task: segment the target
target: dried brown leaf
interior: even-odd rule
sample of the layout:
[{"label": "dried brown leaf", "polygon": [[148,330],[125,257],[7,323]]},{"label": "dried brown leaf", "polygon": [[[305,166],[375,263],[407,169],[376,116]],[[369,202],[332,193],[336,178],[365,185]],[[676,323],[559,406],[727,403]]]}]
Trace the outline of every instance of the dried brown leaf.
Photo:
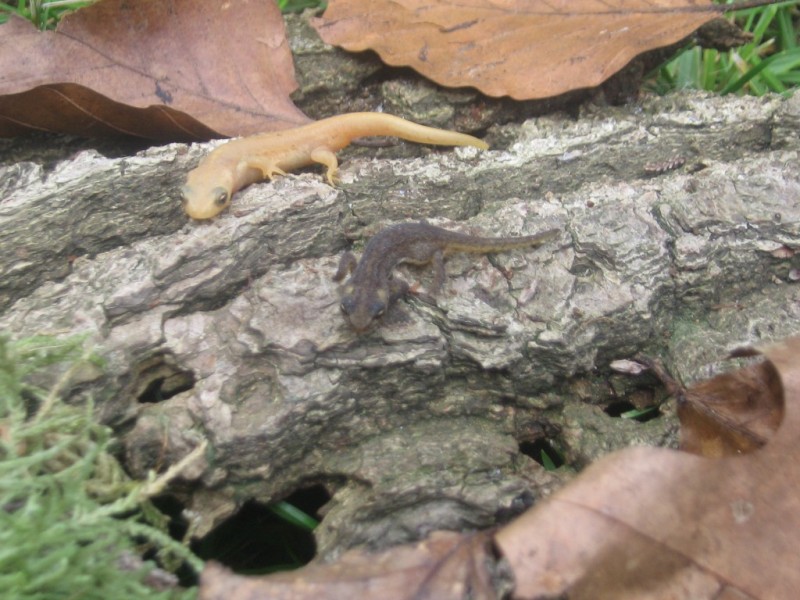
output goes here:
[{"label": "dried brown leaf", "polygon": [[[785,406],[785,419],[772,438],[761,448],[743,456],[727,456],[716,460],[664,449],[636,448],[618,452],[594,464],[564,489],[498,533],[494,541],[511,565],[516,581],[515,598],[531,598],[567,595],[571,598],[792,598],[800,585],[800,572],[794,559],[797,533],[800,527],[800,447],[796,441],[800,432],[800,336],[764,350],[770,366],[757,377],[756,389],[779,395],[770,404]],[[728,376],[730,380],[709,385],[714,394],[754,378],[739,371]]]},{"label": "dried brown leaf", "polygon": [[234,574],[220,565],[209,563],[202,573],[199,600],[253,600],[267,598],[274,600],[296,600],[324,598],[328,600],[378,599],[385,600],[417,599],[422,600],[458,600],[466,598],[477,600],[494,600],[496,596],[487,567],[489,551],[489,533],[467,534],[440,532],[417,544],[401,546],[374,554],[359,550],[348,551],[334,564],[312,564],[295,571],[262,577],[247,577]]},{"label": "dried brown leaf", "polygon": [[56,31],[40,32],[25,20],[14,17],[0,28],[0,135],[9,136],[33,130],[59,131],[85,135],[128,135],[164,141],[243,135],[296,125],[308,120],[287,97],[296,87],[291,56],[285,36],[282,18],[273,0],[222,2],[215,0],[104,0],[66,16]]},{"label": "dried brown leaf", "polygon": [[473,0],[467,3],[456,0],[330,0],[327,11],[313,23],[323,40],[351,51],[375,50],[387,64],[409,66],[440,84],[453,87],[472,86],[491,96],[510,96],[517,99],[536,99],[554,96],[571,90],[598,86],[640,53],[679,41],[720,13],[710,0]]},{"label": "dried brown leaf", "polygon": [[784,416],[783,398],[781,394],[780,378],[771,362],[765,361],[698,383],[679,398],[678,413],[681,423],[681,448],[686,451],[712,458],[750,452],[764,445],[777,429]]}]

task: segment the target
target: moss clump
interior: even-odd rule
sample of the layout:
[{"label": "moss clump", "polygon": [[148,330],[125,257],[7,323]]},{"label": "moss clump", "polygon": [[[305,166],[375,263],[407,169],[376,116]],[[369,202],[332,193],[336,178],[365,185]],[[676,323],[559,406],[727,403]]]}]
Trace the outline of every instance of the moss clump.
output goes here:
[{"label": "moss clump", "polygon": [[[100,364],[83,351],[82,339],[57,340],[46,336],[14,341],[0,337],[0,589],[6,599],[78,598],[83,599],[187,598],[196,596],[196,590],[179,588],[175,577],[152,562],[140,559],[145,550],[173,564],[185,562],[198,572],[203,564],[182,545],[165,534],[164,519],[149,502],[183,466],[204,450],[202,446],[165,475],[146,482],[130,481],[108,450],[112,438],[108,428],[94,421],[90,401],[78,406],[63,403],[62,396],[82,370]],[[52,378],[57,369],[63,372],[55,384],[42,387],[41,381]]]}]

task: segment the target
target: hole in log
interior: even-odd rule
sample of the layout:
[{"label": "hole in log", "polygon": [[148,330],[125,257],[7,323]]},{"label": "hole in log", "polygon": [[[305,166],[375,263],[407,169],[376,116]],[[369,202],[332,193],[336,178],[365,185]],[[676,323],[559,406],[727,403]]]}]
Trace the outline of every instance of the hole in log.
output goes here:
[{"label": "hole in log", "polygon": [[[279,503],[268,505],[252,500],[247,502],[234,514],[193,545],[193,550],[204,560],[212,559],[222,563],[236,572],[250,574],[261,574],[297,568],[307,563],[314,557],[316,550],[315,541],[310,530],[287,519],[279,508]],[[318,520],[318,511],[331,498],[323,486],[317,485],[297,491],[286,498],[283,502]]]},{"label": "hole in log", "polygon": [[531,458],[549,470],[557,468],[564,464],[564,460],[562,456],[550,442],[546,438],[541,438],[533,441],[527,441],[519,443],[519,448],[520,452]]},{"label": "hole in log", "polygon": [[142,403],[157,403],[166,400],[179,393],[192,389],[195,383],[195,379],[192,372],[179,367],[170,353],[158,353],[140,361],[134,370],[134,394],[137,400]]}]

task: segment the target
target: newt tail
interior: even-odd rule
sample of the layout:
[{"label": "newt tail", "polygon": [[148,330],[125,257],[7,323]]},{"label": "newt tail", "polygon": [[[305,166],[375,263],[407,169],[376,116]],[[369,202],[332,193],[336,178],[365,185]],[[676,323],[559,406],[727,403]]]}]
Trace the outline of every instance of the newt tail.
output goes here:
[{"label": "newt tail", "polygon": [[288,171],[314,163],[319,163],[327,167],[326,176],[328,183],[334,185],[338,164],[335,152],[344,148],[357,138],[371,136],[391,136],[426,144],[456,146],[472,146],[482,149],[489,148],[485,142],[470,135],[423,126],[389,114],[364,112],[339,115],[296,128],[255,135],[231,141],[218,147],[202,160],[198,167],[188,173],[186,184],[182,187],[183,205],[188,216],[197,220],[209,219],[217,215],[229,205],[235,192],[256,181],[284,174]]}]

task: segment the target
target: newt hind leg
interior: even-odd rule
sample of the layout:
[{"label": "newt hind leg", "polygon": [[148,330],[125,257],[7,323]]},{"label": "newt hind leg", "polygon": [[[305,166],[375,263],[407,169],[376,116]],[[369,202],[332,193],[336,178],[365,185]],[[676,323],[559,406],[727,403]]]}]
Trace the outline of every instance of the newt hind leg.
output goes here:
[{"label": "newt hind leg", "polygon": [[310,157],[314,162],[319,163],[327,167],[326,176],[327,182],[334,187],[337,180],[338,162],[337,158],[334,152],[324,147],[317,147],[310,153]]}]

